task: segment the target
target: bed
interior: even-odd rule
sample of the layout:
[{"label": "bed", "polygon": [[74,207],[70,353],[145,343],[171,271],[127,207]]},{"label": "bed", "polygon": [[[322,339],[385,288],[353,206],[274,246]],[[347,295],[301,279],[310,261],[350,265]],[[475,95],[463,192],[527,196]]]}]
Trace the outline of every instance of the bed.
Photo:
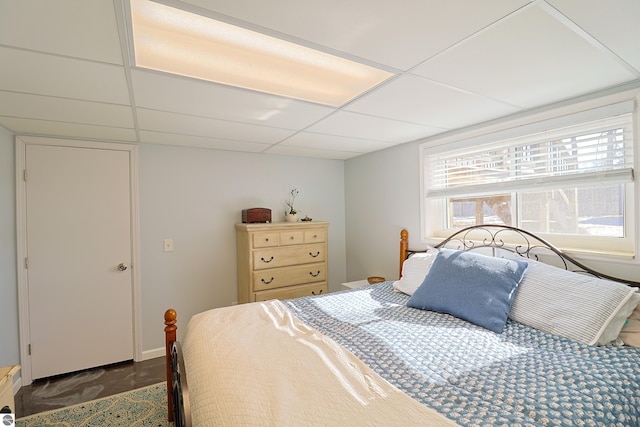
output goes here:
[{"label": "bed", "polygon": [[527,231],[511,227],[487,225],[464,228],[432,248],[409,250],[407,230],[400,231],[400,279],[362,288],[284,301],[276,300],[215,309],[195,315],[188,323],[182,342],[176,341],[176,312],[168,309],[165,316],[169,418],[179,425],[314,425],[571,426],[640,426],[640,307],[639,282],[598,273]]}]

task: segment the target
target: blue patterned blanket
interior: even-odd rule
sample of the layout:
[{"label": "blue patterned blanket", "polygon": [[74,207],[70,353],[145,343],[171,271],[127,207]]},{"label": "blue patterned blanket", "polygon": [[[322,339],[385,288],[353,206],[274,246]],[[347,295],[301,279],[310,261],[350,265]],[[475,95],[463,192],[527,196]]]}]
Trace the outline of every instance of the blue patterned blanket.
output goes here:
[{"label": "blue patterned blanket", "polygon": [[287,301],[288,306],[300,319],[343,345],[388,381],[415,399],[434,409],[463,426],[640,426],[640,349],[629,347],[593,347],[555,336],[509,321],[503,334],[497,334],[449,315],[405,307],[408,296],[393,292],[391,282],[353,290]]}]

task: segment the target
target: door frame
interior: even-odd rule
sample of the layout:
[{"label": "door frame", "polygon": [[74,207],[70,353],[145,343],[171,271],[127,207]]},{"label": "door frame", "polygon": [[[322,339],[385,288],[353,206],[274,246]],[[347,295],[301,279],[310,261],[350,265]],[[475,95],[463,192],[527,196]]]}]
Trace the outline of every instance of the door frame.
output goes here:
[{"label": "door frame", "polygon": [[27,270],[26,265],[27,250],[26,227],[26,183],[25,179],[26,157],[26,145],[41,145],[95,149],[125,151],[129,153],[131,224],[131,240],[132,295],[133,353],[135,362],[142,360],[142,337],[141,292],[140,251],[138,177],[138,167],[137,146],[132,144],[60,139],[17,135],[15,140],[16,166],[16,236],[19,336],[20,340],[21,380],[22,386],[32,384],[31,357],[29,353],[30,333],[30,327]]}]

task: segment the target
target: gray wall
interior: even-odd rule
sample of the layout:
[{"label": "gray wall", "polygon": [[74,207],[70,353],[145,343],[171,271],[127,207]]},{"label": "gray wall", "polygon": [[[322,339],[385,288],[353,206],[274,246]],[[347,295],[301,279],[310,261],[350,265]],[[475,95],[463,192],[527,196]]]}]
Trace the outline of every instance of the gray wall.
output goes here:
[{"label": "gray wall", "polygon": [[[315,220],[329,220],[329,290],[337,290],[346,277],[344,183],[344,161],[298,158],[157,145],[139,144],[139,184],[141,251],[142,352],[145,357],[157,355],[154,351],[163,347],[162,321],[164,310],[174,307],[183,322],[197,312],[210,308],[229,305],[236,300],[235,223],[240,222],[242,209],[253,207],[272,208],[274,221],[282,221],[285,201],[291,188],[296,187],[300,192],[295,205]],[[2,315],[2,333],[0,343],[0,366],[19,363],[16,267],[16,253],[14,136],[0,127],[0,228],[2,238],[0,242],[0,311]],[[174,252],[163,252],[163,238],[174,238]]]},{"label": "gray wall", "polygon": [[[293,186],[300,190],[295,204],[302,212],[315,220],[329,220],[329,290],[337,290],[346,276],[344,222],[344,161],[339,161],[262,155],[201,149],[139,144],[139,167],[143,335],[143,349],[154,349],[162,346],[161,323],[164,310],[170,306],[176,309],[180,319],[188,319],[194,314],[209,308],[229,305],[236,300],[236,249],[234,224],[240,222],[242,209],[253,207],[272,208],[273,221],[284,221],[284,202]],[[163,252],[162,238],[173,238],[174,252]]]},{"label": "gray wall", "polygon": [[18,331],[18,318],[16,256],[16,231],[15,208],[15,158],[14,137],[4,128],[0,126],[0,320],[1,324],[0,331],[0,366],[19,364]]},{"label": "gray wall", "polygon": [[[347,280],[358,280],[374,275],[382,276],[394,281],[399,273],[399,247],[400,231],[405,227],[409,232],[409,246],[414,249],[423,248],[428,244],[421,237],[420,204],[419,143],[410,143],[351,159],[346,161],[345,170],[347,270]],[[578,259],[596,270],[618,277],[640,280],[640,261],[636,260],[595,255],[572,254]],[[639,190],[636,184],[636,198],[640,198]]]},{"label": "gray wall", "polygon": [[[461,135],[480,135],[532,120],[533,114],[529,113],[503,119],[438,136],[418,142],[404,144],[347,160],[345,166],[347,273],[348,280],[359,280],[375,274],[394,280],[399,274],[399,233],[405,227],[409,232],[409,246],[416,249],[425,247],[428,243],[422,239],[420,212],[421,185],[420,180],[420,142],[439,145],[456,139]],[[575,257],[596,270],[618,277],[640,280],[640,259],[638,255],[633,259],[595,254],[588,255],[573,253]],[[563,109],[568,113],[595,107],[607,102],[615,103],[625,99],[636,98],[637,103],[640,99],[640,91],[634,89],[626,92],[607,91],[602,94],[593,94],[583,99],[565,102],[558,105],[542,108],[534,112],[543,119],[554,113],[553,108]],[[640,185],[635,183],[635,216],[629,220],[636,222],[636,254],[640,245],[640,224],[637,219],[640,208]],[[640,134],[636,133],[636,165],[640,165]],[[636,112],[636,122],[640,121],[640,113]]]},{"label": "gray wall", "polygon": [[347,266],[347,279],[351,281],[363,279],[372,276],[381,276],[389,280],[396,280],[399,273],[399,241],[401,229],[407,228],[411,236],[418,237],[420,228],[420,185],[418,143],[409,143],[347,160],[345,170]]}]

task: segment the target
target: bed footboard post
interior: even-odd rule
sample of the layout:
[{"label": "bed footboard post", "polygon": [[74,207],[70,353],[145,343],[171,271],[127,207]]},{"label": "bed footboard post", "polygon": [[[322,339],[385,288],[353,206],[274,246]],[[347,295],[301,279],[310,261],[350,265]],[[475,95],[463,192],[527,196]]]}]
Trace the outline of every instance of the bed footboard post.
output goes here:
[{"label": "bed footboard post", "polygon": [[176,332],[177,328],[176,324],[177,314],[174,309],[169,309],[164,313],[165,325],[164,332],[165,330],[166,352],[166,364],[167,386],[168,417],[169,422],[174,420],[172,396],[172,382],[171,359],[171,349],[172,345],[176,340]]},{"label": "bed footboard post", "polygon": [[403,264],[407,257],[408,245],[408,231],[404,228],[400,233],[400,247],[399,270],[399,278],[403,277],[402,276],[402,270]]}]

